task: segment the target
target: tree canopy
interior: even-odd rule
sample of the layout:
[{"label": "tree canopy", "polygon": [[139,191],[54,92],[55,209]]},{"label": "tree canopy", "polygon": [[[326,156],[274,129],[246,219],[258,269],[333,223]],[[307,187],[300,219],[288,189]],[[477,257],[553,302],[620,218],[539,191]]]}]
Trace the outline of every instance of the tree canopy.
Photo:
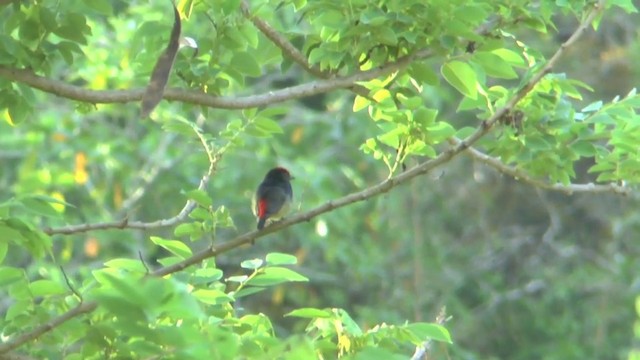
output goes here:
[{"label": "tree canopy", "polygon": [[[636,8],[632,1],[417,0],[163,1],[158,2],[87,0],[48,2],[0,0],[0,325],[0,359],[158,359],[432,359],[639,359],[640,267],[636,184],[640,181],[640,98],[634,87],[640,75],[634,60],[639,54]],[[250,200],[267,170],[283,165],[295,176],[293,212],[258,232]]]}]

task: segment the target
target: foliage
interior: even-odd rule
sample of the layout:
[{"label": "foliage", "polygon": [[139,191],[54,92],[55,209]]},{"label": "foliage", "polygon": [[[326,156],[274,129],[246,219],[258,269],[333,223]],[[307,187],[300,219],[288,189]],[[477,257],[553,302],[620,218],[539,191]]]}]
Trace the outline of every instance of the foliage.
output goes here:
[{"label": "foliage", "polygon": [[[534,186],[567,192],[630,192],[640,180],[640,97],[633,88],[609,101],[591,98],[597,90],[555,67],[588,27],[602,32],[601,22],[618,9],[637,12],[631,1],[592,2],[462,1],[387,0],[382,2],[325,0],[176,2],[183,37],[195,39],[198,50],[183,48],[169,65],[168,88],[149,119],[140,119],[141,88],[154,83],[155,65],[176,28],[169,3],[119,2],[76,0],[65,2],[0,2],[0,145],[0,292],[3,296],[0,352],[13,351],[38,358],[189,358],[382,359],[406,358],[418,347],[437,341],[436,353],[451,352],[459,358],[582,358],[620,352],[633,332],[628,318],[607,307],[606,332],[612,344],[580,344],[598,324],[580,317],[596,305],[571,289],[591,281],[619,289],[634,280],[639,245],[603,245],[586,243],[576,251],[572,240],[592,239],[577,232],[559,235],[557,206],[542,194],[539,208],[505,197],[506,188],[474,190],[470,174],[448,164],[469,146],[492,159],[498,171],[525,179]],[[279,163],[296,174],[296,216],[262,233],[249,232],[255,226],[247,208],[251,192],[267,169]],[[577,30],[550,51],[537,42],[563,26],[557,14],[578,20]],[[454,175],[444,185],[414,179],[409,188],[398,186],[445,165]],[[628,238],[640,222],[636,215],[619,205],[620,238]],[[551,223],[546,230],[512,230],[509,225],[538,221],[548,215]],[[598,261],[600,251],[618,260],[590,268],[576,259],[587,253]],[[627,288],[606,301],[627,306],[636,294]],[[444,303],[452,316],[451,323],[428,322]],[[564,286],[541,295],[559,274],[568,273]],[[568,310],[555,318],[538,316],[538,307]],[[240,246],[267,235],[272,242],[241,250]],[[615,283],[601,269],[621,275]],[[481,248],[471,240],[486,239]]]}]

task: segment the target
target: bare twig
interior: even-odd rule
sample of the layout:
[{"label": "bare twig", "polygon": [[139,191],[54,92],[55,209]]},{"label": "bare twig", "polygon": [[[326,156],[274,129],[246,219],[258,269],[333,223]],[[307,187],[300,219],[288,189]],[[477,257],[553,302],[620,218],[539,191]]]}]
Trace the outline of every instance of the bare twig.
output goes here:
[{"label": "bare twig", "polygon": [[147,276],[150,272],[150,270],[145,261],[143,256],[142,251],[138,251],[138,255],[141,262],[146,271],[145,275],[146,274]]},{"label": "bare twig", "polygon": [[60,264],[60,269],[62,273],[66,283],[68,287],[72,292],[78,298],[81,304],[83,302],[83,298],[81,294],[73,287],[63,267]]},{"label": "bare twig", "polygon": [[[218,246],[212,246],[178,263],[164,267],[151,273],[155,276],[163,276],[180,271],[192,265],[248,243],[254,240],[301,222],[309,220],[321,214],[379,195],[420,175],[424,174],[445,163],[468,148],[490,130],[504,115],[513,110],[515,106],[553,67],[568,46],[572,45],[603,8],[604,0],[600,0],[574,33],[558,50],[542,70],[531,78],[524,87],[517,92],[505,105],[485,121],[481,125],[474,133],[455,146],[443,152],[435,158],[418,165],[411,169],[371,187],[328,202],[316,208],[304,213],[298,214],[271,225],[260,231],[252,231],[237,237]],[[92,311],[97,308],[97,302],[87,302],[80,305],[39,327],[0,345],[0,354],[10,351],[36,338],[75,317]],[[208,181],[208,176],[215,164],[211,164],[210,170],[201,181],[201,186]],[[183,210],[177,217],[189,208],[189,204],[195,208],[195,203],[189,201]]]},{"label": "bare twig", "polygon": [[[609,192],[622,195],[627,195],[631,193],[631,189],[629,187],[612,183],[603,185],[591,183],[583,184],[570,184],[566,185],[559,183],[552,184],[545,181],[539,180],[532,177],[526,172],[511,166],[505,164],[497,158],[488,155],[472,147],[468,147],[466,153],[474,159],[483,163],[493,168],[502,173],[510,176],[517,180],[538,188],[561,192],[569,195],[582,192],[591,193],[602,193]],[[455,137],[448,140],[452,145],[459,145],[463,142]]]}]

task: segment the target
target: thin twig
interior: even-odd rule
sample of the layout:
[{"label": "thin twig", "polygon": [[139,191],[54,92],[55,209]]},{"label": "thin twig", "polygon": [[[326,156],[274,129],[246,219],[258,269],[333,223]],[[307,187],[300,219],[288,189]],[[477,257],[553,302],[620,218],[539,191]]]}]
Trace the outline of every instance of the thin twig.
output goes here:
[{"label": "thin twig", "polygon": [[[328,79],[335,75],[330,72],[323,71],[317,67],[309,64],[307,58],[287,39],[265,21],[251,14],[250,8],[248,3],[246,0],[241,2],[241,9],[244,16],[253,23],[256,28],[261,32],[279,48],[281,49],[284,54],[302,67],[307,72],[321,79]],[[362,85],[354,84],[350,89],[356,94],[366,98],[370,98],[368,89]]]},{"label": "thin twig", "polygon": [[[206,249],[181,262],[161,268],[153,272],[153,276],[163,276],[180,271],[192,265],[248,243],[269,234],[313,218],[319,215],[381,194],[420,175],[424,174],[445,163],[468,148],[488,132],[504,115],[513,110],[516,104],[548,73],[567,47],[573,44],[603,8],[604,0],[600,0],[570,38],[563,44],[540,72],[532,77],[527,84],[514,95],[506,104],[487,120],[471,135],[455,146],[443,152],[435,158],[418,165],[407,171],[395,177],[387,179],[378,184],[366,189],[326,203],[305,213],[298,214],[271,225],[260,231],[252,231],[217,246]],[[39,327],[6,342],[0,345],[0,354],[10,351],[36,338],[75,317],[92,311],[97,308],[97,302],[87,302],[80,305]],[[209,176],[205,176],[201,181],[201,183]],[[192,202],[188,202],[185,208]]]},{"label": "thin twig", "polygon": [[83,298],[81,294],[73,287],[63,267],[60,265],[59,267],[62,273],[66,283],[68,287],[72,292],[78,298],[81,304],[83,302]]},{"label": "thin twig", "polygon": [[145,261],[143,256],[142,251],[139,250],[138,253],[139,258],[142,264],[145,269],[146,270],[145,275],[148,275],[150,272],[150,270]]},{"label": "thin twig", "polygon": [[[531,177],[528,173],[514,167],[509,166],[505,164],[497,158],[488,155],[472,147],[468,147],[466,153],[474,159],[495,169],[501,173],[508,175],[521,182],[543,189],[561,192],[570,195],[577,193],[613,193],[621,195],[628,195],[632,192],[629,187],[613,183],[600,185],[592,183],[582,184],[570,184],[566,185],[559,183],[552,184],[548,182]],[[458,145],[463,142],[459,139],[454,137],[449,139],[449,142],[454,145]]]}]

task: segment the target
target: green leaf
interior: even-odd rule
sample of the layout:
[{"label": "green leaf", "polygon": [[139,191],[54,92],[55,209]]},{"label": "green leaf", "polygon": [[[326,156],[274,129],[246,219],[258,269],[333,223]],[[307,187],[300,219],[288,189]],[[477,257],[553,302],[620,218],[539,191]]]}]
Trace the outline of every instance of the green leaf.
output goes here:
[{"label": "green leaf", "polygon": [[450,343],[452,343],[451,337],[447,329],[440,325],[431,323],[412,323],[407,325],[406,324],[406,329],[412,332],[416,337],[422,341],[429,339]]},{"label": "green leaf", "polygon": [[301,308],[292,311],[284,315],[286,317],[290,317],[311,318],[309,319],[316,318],[332,318],[332,312],[326,309],[308,308]]},{"label": "green leaf", "polygon": [[476,89],[477,81],[476,74],[472,67],[466,63],[455,60],[444,64],[441,68],[441,72],[446,81],[464,95],[472,99],[477,99],[477,87]]},{"label": "green leaf", "polygon": [[501,49],[496,49],[490,52],[498,56],[511,65],[517,67],[526,68],[527,64],[521,54],[515,52],[511,50],[503,48],[499,48]]},{"label": "green leaf", "polygon": [[614,6],[616,6],[622,8],[625,12],[630,13],[637,13],[638,11],[634,4],[632,0],[609,0],[611,1],[607,1],[607,7]]},{"label": "green leaf", "polygon": [[0,242],[7,244],[11,242],[19,244],[25,240],[20,231],[17,230],[7,224],[6,225],[0,220]]},{"label": "green leaf", "polygon": [[398,39],[397,36],[393,30],[389,27],[382,27],[378,28],[374,35],[376,40],[377,40],[382,44],[394,46],[398,43]]},{"label": "green leaf", "polygon": [[119,269],[126,270],[131,272],[146,273],[147,270],[141,260],[137,259],[116,258],[108,261],[103,264],[109,268]]},{"label": "green leaf", "polygon": [[57,295],[65,294],[70,290],[62,285],[54,281],[50,280],[37,280],[29,284],[29,288],[34,297]]},{"label": "green leaf", "polygon": [[234,298],[228,295],[222,291],[214,289],[198,289],[193,292],[194,297],[203,303],[213,305],[226,304],[230,302],[234,301]]},{"label": "green leaf", "polygon": [[8,241],[4,241],[0,240],[0,264],[2,263],[5,258],[8,251],[9,244]]},{"label": "green leaf", "polygon": [[3,287],[13,283],[20,280],[24,278],[24,270],[19,268],[4,266],[6,267],[0,267],[0,287]]},{"label": "green leaf", "polygon": [[269,286],[276,285],[281,283],[290,282],[305,282],[309,280],[302,275],[290,269],[282,267],[266,267],[262,272],[246,282],[248,285],[257,286]]},{"label": "green leaf", "polygon": [[513,79],[518,77],[517,73],[515,72],[510,64],[499,56],[493,53],[487,52],[476,52],[473,56],[473,60],[483,68],[488,75],[498,78],[509,79]]},{"label": "green leaf", "polygon": [[293,265],[297,263],[297,257],[289,254],[276,252],[273,252],[266,255],[266,261],[268,265]]},{"label": "green leaf", "polygon": [[595,146],[591,143],[587,141],[577,141],[570,146],[571,150],[575,151],[576,153],[582,157],[592,157],[596,155],[596,151]]},{"label": "green leaf", "polygon": [[189,191],[186,194],[187,198],[194,201],[199,205],[206,208],[212,206],[213,203],[211,198],[207,193],[206,191],[198,189],[193,190]]},{"label": "green leaf", "polygon": [[253,123],[258,129],[267,133],[283,133],[283,131],[279,124],[275,121],[269,118],[259,116],[255,118]]},{"label": "green leaf", "polygon": [[31,196],[27,197],[22,197],[18,200],[23,204],[26,209],[35,214],[47,217],[57,218],[61,218],[61,213],[55,210],[55,209],[49,202],[38,197]]},{"label": "green leaf", "polygon": [[249,76],[258,77],[262,75],[262,72],[260,66],[256,60],[254,56],[247,52],[235,52],[230,63],[235,67],[233,68],[244,74]]},{"label": "green leaf", "polygon": [[235,299],[239,299],[265,290],[268,288],[262,287],[245,287],[236,292],[233,293],[233,298]]},{"label": "green leaf", "polygon": [[420,124],[421,128],[425,128],[433,124],[438,114],[438,110],[422,107],[417,109],[414,113],[414,121]]},{"label": "green leaf", "polygon": [[108,16],[113,14],[113,10],[111,2],[108,0],[84,0],[85,4],[91,8],[104,15]]},{"label": "green leaf", "polygon": [[374,346],[370,345],[359,349],[357,353],[353,357],[349,357],[350,360],[406,360],[408,356],[395,353],[383,347],[379,346]]},{"label": "green leaf", "polygon": [[439,78],[433,68],[423,62],[416,62],[411,65],[408,69],[409,75],[416,80],[421,84],[425,84],[433,86],[439,85]]},{"label": "green leaf", "polygon": [[366,98],[359,95],[356,95],[354,101],[352,110],[353,112],[357,112],[367,107],[370,103],[369,99]]},{"label": "green leaf", "polygon": [[200,222],[193,222],[191,223],[184,223],[177,226],[174,230],[174,236],[178,237],[187,236],[196,236],[202,234],[202,226]]},{"label": "green leaf", "polygon": [[456,130],[448,123],[443,121],[439,121],[434,125],[427,128],[428,133],[427,137],[430,143],[438,143],[449,138],[455,134]]},{"label": "green leaf", "polygon": [[168,240],[160,238],[161,237],[151,236],[150,240],[157,245],[167,250],[173,254],[183,259],[185,259],[192,256],[192,251],[187,245],[180,241],[176,240]]},{"label": "green leaf", "polygon": [[263,264],[265,262],[261,259],[257,258],[256,259],[246,260],[241,262],[241,267],[247,269],[256,269],[260,268]]},{"label": "green leaf", "polygon": [[601,109],[603,105],[603,103],[600,99],[599,101],[596,101],[588,105],[581,110],[581,112],[593,112],[597,111]]},{"label": "green leaf", "polygon": [[247,280],[249,276],[245,275],[239,275],[237,276],[232,276],[226,279],[226,281],[231,282],[236,282],[241,283]]},{"label": "green leaf", "polygon": [[212,282],[217,281],[221,279],[223,275],[223,270],[216,268],[200,268],[195,271],[193,275],[195,279],[192,283],[193,285]]}]

